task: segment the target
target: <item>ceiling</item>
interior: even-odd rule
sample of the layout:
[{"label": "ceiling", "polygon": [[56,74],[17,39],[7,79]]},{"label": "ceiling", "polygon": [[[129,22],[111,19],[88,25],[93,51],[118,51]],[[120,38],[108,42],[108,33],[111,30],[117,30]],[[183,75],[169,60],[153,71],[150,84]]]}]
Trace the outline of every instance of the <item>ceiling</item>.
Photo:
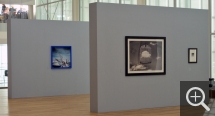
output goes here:
[{"label": "ceiling", "polygon": [[35,0],[0,0],[0,4],[14,4],[27,5],[35,5]]}]

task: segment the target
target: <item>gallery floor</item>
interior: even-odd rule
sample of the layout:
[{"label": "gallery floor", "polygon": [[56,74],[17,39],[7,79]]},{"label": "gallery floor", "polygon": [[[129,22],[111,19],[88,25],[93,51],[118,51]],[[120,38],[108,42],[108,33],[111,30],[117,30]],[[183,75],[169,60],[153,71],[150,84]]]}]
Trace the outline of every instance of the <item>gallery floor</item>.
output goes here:
[{"label": "gallery floor", "polygon": [[17,99],[9,99],[8,101],[7,89],[0,89],[0,116],[178,116],[180,115],[179,110],[181,108],[177,107],[158,108],[152,109],[144,109],[128,111],[124,111],[107,113],[98,113],[100,114],[94,113],[90,113],[90,99],[89,95],[76,95],[68,96],[48,97],[33,98]]}]

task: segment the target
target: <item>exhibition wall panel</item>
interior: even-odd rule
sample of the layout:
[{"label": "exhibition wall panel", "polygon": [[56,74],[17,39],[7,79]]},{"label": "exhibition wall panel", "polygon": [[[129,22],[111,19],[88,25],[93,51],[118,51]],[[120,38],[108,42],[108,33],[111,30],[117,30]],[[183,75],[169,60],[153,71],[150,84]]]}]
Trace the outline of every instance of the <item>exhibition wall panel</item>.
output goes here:
[{"label": "exhibition wall panel", "polygon": [[[149,108],[173,106],[180,106],[180,81],[207,81],[210,76],[210,49],[209,28],[208,10],[176,8],[170,8],[151,6],[127,5],[103,3],[94,3],[90,5],[90,59],[91,75],[90,79],[91,109],[92,112],[104,112],[145,108]],[[166,75],[155,75],[133,76],[125,76],[125,36],[145,36],[166,37]],[[197,55],[198,62],[193,64],[188,64],[188,48],[198,48],[198,57]]]},{"label": "exhibition wall panel", "polygon": [[[89,94],[89,23],[85,22],[71,22],[53,21],[31,20],[27,20],[11,19],[8,24],[8,40],[9,72],[9,98],[19,98],[30,97],[49,96],[66,95],[79,94]],[[72,46],[72,69],[51,69],[51,46]]]}]

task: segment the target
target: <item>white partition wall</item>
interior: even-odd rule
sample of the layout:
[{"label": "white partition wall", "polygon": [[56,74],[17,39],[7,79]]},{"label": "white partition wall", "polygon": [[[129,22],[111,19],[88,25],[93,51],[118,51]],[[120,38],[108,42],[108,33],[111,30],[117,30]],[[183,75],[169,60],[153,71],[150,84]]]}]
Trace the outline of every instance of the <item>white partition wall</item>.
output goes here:
[{"label": "white partition wall", "polygon": [[[180,106],[180,81],[207,81],[210,76],[210,51],[209,26],[208,11],[205,10],[174,8],[170,8],[151,6],[126,5],[102,3],[94,3],[90,5],[90,76],[91,112],[104,112],[145,108],[149,108],[173,106]],[[166,37],[166,75],[136,76],[125,77],[125,36],[159,36]],[[188,48],[198,48],[198,62],[195,64],[188,64]]]},{"label": "white partition wall", "polygon": [[5,23],[0,23],[0,44],[7,44],[7,24]]},{"label": "white partition wall", "polygon": [[[81,94],[89,94],[89,23],[85,22],[71,22],[53,21],[31,20],[23,20],[13,19],[8,22],[8,38],[9,78],[9,98],[22,98],[27,97],[50,96],[64,95]],[[52,70],[50,62],[51,57],[50,48],[52,46],[72,46],[72,69],[68,69]]]}]

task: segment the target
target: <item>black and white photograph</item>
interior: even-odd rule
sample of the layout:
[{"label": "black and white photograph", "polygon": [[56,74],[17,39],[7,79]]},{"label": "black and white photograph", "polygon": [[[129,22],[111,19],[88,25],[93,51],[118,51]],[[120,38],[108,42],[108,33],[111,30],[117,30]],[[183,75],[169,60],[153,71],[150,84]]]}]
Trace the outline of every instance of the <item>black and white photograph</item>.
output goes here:
[{"label": "black and white photograph", "polygon": [[149,37],[131,36],[126,36],[125,39],[125,48],[126,50],[125,54],[126,54],[125,58],[125,62],[126,66],[125,68],[126,76],[145,75],[164,75],[166,74],[165,61],[165,43],[166,37]]},{"label": "black and white photograph", "polygon": [[197,63],[197,48],[188,48],[188,63]]}]

